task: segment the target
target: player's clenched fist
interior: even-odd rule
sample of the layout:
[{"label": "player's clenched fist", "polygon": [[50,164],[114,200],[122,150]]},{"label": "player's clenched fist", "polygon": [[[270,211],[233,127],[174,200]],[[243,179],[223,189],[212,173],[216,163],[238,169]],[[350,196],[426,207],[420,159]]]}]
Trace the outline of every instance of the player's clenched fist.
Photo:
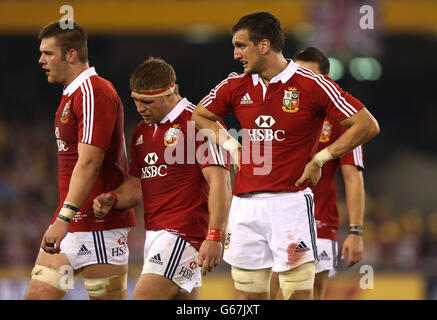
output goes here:
[{"label": "player's clenched fist", "polygon": [[115,201],[115,198],[112,193],[102,193],[93,200],[93,207],[94,213],[97,218],[103,218],[111,209],[114,205]]}]

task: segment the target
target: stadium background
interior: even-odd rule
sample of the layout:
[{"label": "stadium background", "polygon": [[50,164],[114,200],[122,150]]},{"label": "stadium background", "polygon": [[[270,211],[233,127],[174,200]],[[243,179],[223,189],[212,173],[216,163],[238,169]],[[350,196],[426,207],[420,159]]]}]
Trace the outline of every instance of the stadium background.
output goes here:
[{"label": "stadium background", "polygon": [[[0,299],[21,299],[44,232],[57,205],[56,144],[53,132],[53,117],[58,104],[62,87],[49,85],[37,62],[39,57],[39,42],[36,36],[42,26],[63,16],[58,10],[65,4],[73,6],[75,20],[89,32],[89,60],[99,74],[113,82],[125,106],[127,141],[139,120],[128,90],[128,80],[132,70],[150,55],[162,57],[175,67],[182,94],[196,103],[231,71],[241,72],[241,65],[233,60],[230,28],[242,15],[261,10],[270,11],[280,18],[287,33],[285,56],[290,57],[307,45],[316,45],[336,60],[333,75],[341,86],[361,100],[380,122],[381,134],[365,146],[365,184],[366,188],[365,245],[364,259],[356,266],[347,269],[344,262],[340,263],[340,274],[330,282],[327,297],[331,299],[437,299],[437,200],[436,191],[437,171],[437,102],[435,74],[437,70],[437,0],[300,1],[188,0],[182,1],[64,1],[0,1],[0,71]],[[222,262],[218,269],[204,279],[203,299],[232,299],[234,295],[228,265]],[[144,236],[142,214],[137,211],[138,227],[131,231],[129,242],[131,252],[129,287],[130,296],[141,267]],[[359,12],[361,5],[371,5],[374,11],[374,29],[362,30],[358,24],[363,15]],[[374,289],[361,289],[361,266],[371,266],[374,271]],[[341,222],[339,233],[340,243],[344,240],[347,221],[341,179],[339,179]],[[66,299],[86,299],[87,295],[79,280]],[[234,117],[225,119],[230,127],[239,127]]]}]

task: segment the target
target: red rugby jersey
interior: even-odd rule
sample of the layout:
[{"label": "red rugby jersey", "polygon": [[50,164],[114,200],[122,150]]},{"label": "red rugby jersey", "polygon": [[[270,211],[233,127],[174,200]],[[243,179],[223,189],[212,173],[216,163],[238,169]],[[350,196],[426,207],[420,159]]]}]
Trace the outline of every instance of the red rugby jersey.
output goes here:
[{"label": "red rugby jersey", "polygon": [[[339,158],[326,162],[322,168],[322,176],[319,182],[313,189],[315,205],[315,217],[317,229],[317,234],[318,238],[337,240],[338,219],[339,219],[336,201],[337,199],[337,190],[335,180],[335,176],[340,165],[346,164],[353,165],[364,170],[363,151],[362,145],[349,152]],[[338,139],[347,129],[337,124],[334,124],[327,119],[325,119],[318,147],[317,152],[328,146]]]},{"label": "red rugby jersey", "polygon": [[[191,120],[192,113],[195,106],[184,97],[159,124],[146,124],[143,120],[134,131],[131,142],[131,156],[130,175],[140,178],[144,200],[144,209],[145,229],[150,230],[166,230],[176,234],[189,242],[198,249],[206,236],[209,219],[208,202],[209,187],[200,169],[210,165],[223,166],[229,170],[229,155],[223,150],[199,134]],[[198,134],[199,141],[195,141]]]},{"label": "red rugby jersey", "polygon": [[351,116],[364,107],[362,103],[343,90],[334,82],[330,78],[319,75],[290,61],[287,67],[279,74],[272,78],[267,89],[258,74],[248,75],[232,73],[201,100],[202,105],[221,118],[234,111],[243,129],[243,150],[241,170],[236,175],[233,193],[238,195],[253,192],[259,192],[296,191],[305,189],[310,184],[309,180],[297,188],[294,184],[301,175],[306,164],[314,155],[324,119],[326,115],[337,122]]},{"label": "red rugby jersey", "polygon": [[128,175],[128,165],[124,133],[124,112],[122,103],[114,87],[109,81],[99,77],[92,67],[83,72],[71,83],[64,89],[60,104],[55,116],[55,133],[58,149],[58,180],[60,195],[60,203],[54,215],[52,222],[54,222],[68,193],[71,176],[75,165],[78,159],[78,143],[83,143],[93,145],[105,150],[105,156],[100,173],[89,196],[71,222],[69,228],[69,232],[82,231],[90,231],[105,230],[136,225],[133,209],[119,210],[115,209],[110,211],[104,218],[100,219],[95,217],[92,207],[93,199],[98,195],[113,189],[120,185]]}]

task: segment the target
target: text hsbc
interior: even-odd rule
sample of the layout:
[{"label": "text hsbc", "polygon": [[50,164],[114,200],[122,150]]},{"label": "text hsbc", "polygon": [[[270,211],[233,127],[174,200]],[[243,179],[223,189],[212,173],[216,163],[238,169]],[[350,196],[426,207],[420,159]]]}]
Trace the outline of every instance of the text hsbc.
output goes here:
[{"label": "text hsbc", "polygon": [[281,141],[285,140],[285,131],[283,130],[275,130],[275,131],[271,129],[248,129],[247,132],[248,130],[249,137],[251,141],[270,141],[274,140],[277,141]]},{"label": "text hsbc", "polygon": [[164,171],[167,169],[167,165],[163,165],[157,166],[151,165],[153,166],[149,166],[141,168],[142,172],[141,179],[145,179],[157,177],[158,176],[163,177],[167,175],[167,172]]}]

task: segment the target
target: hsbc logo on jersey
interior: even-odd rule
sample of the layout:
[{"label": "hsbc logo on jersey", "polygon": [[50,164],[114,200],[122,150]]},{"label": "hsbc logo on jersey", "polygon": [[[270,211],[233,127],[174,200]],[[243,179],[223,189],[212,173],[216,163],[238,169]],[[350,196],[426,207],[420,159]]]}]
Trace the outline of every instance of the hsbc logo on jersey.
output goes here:
[{"label": "hsbc logo on jersey", "polygon": [[281,141],[285,140],[285,130],[276,130],[270,129],[276,122],[272,116],[266,115],[260,115],[254,122],[260,129],[248,129],[249,137],[251,141]]},{"label": "hsbc logo on jersey", "polygon": [[255,121],[258,127],[263,128],[269,128],[275,124],[276,122],[273,117],[264,115],[260,115]]},{"label": "hsbc logo on jersey", "polygon": [[154,165],[157,161],[158,160],[158,156],[154,152],[152,153],[148,153],[144,159],[145,162],[150,165]]},{"label": "hsbc logo on jersey", "polygon": [[167,175],[166,168],[167,170],[167,165],[161,165],[157,166],[155,165],[158,160],[158,155],[154,152],[152,153],[148,153],[144,159],[144,161],[150,166],[148,166],[141,168],[142,172],[141,178],[144,179],[152,178],[157,177],[163,177]]}]

